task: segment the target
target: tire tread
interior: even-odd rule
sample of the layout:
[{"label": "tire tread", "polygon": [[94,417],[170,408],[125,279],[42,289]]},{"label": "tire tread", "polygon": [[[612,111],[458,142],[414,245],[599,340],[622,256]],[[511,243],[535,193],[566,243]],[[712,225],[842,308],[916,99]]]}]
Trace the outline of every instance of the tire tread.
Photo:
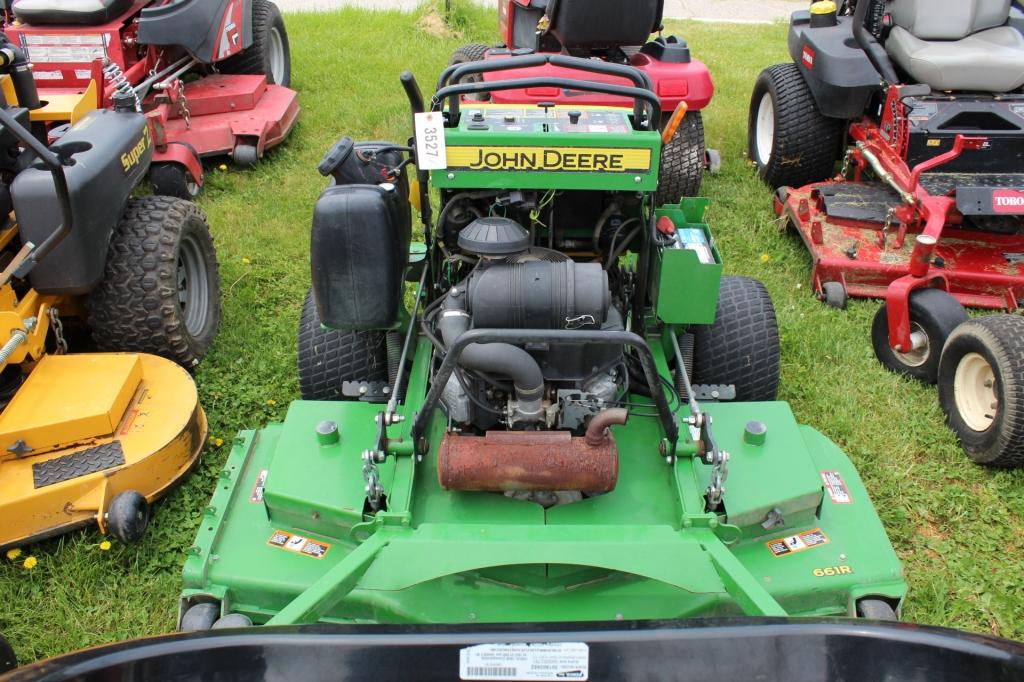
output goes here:
[{"label": "tire tread", "polygon": [[[209,349],[220,323],[220,284],[215,252],[204,213],[192,202],[165,196],[153,195],[130,200],[111,239],[103,279],[90,294],[88,305],[88,323],[94,341],[100,350],[151,353],[171,359],[189,369],[198,363]],[[198,221],[204,231],[210,258],[207,264],[209,294],[214,309],[212,322],[200,337],[193,337],[186,328],[182,311],[177,299],[177,250],[183,232],[191,221]]]},{"label": "tire tread", "polygon": [[[994,369],[998,374],[1002,389],[1001,404],[1002,415],[999,430],[993,443],[985,448],[970,448],[961,440],[967,453],[974,461],[996,468],[1016,468],[1024,466],[1024,319],[1017,315],[1002,314],[971,319],[958,327],[947,340],[946,349],[954,349],[964,337],[974,337],[991,353],[997,365]],[[955,407],[952,388],[957,364],[944,350],[939,372],[940,404],[948,420],[952,423],[952,412]]]},{"label": "tire tread", "polygon": [[322,326],[311,289],[305,299],[300,318],[298,338],[298,368],[300,392],[304,400],[344,400],[341,391],[343,381],[388,381],[385,333],[376,331],[357,331],[326,329]]},{"label": "tire tread", "polygon": [[[820,113],[814,98],[798,66],[793,63],[784,63],[771,66],[762,71],[756,83],[751,102],[748,125],[748,156],[757,166],[762,180],[774,190],[784,186],[797,187],[826,180],[831,176],[838,157],[845,124],[842,120],[827,117]],[[775,101],[775,133],[772,153],[767,164],[762,166],[758,160],[756,140],[756,123],[758,107],[765,92],[771,92]]]},{"label": "tire tread", "polygon": [[681,198],[698,196],[705,170],[705,138],[704,127],[700,110],[686,113],[679,128],[662,150],[656,201],[657,205],[678,204]]},{"label": "tire tread", "polygon": [[711,325],[702,325],[692,328],[695,336],[694,382],[700,384],[716,384],[735,385],[737,401],[768,401],[776,399],[780,372],[780,347],[776,315],[769,293],[760,281],[748,277],[724,276],[721,281],[715,322]]}]

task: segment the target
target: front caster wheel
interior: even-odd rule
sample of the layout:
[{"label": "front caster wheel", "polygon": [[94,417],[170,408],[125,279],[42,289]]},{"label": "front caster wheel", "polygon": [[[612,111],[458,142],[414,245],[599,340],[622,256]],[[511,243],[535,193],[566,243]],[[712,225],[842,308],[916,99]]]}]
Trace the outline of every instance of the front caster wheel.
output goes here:
[{"label": "front caster wheel", "polygon": [[848,295],[846,290],[841,282],[831,281],[822,283],[822,296],[825,303],[831,307],[842,310],[846,309],[848,300]]},{"label": "front caster wheel", "polygon": [[106,512],[106,526],[108,531],[121,542],[127,544],[136,542],[143,536],[148,525],[150,512],[149,505],[144,496],[132,489],[121,493],[114,497]]},{"label": "front caster wheel", "polygon": [[227,629],[251,627],[253,626],[252,620],[243,614],[237,613],[230,613],[220,618],[213,623],[210,629]]},{"label": "front caster wheel", "polygon": [[182,632],[191,632],[207,630],[211,629],[220,617],[220,608],[218,604],[210,602],[201,602],[193,605],[187,609],[183,615],[178,629]]},{"label": "front caster wheel", "polygon": [[150,182],[153,186],[154,194],[189,200],[195,199],[202,192],[202,186],[183,165],[176,163],[156,163],[151,166],[149,173]]},{"label": "front caster wheel", "polygon": [[957,436],[966,454],[976,463],[1001,468],[1024,466],[1024,318],[1013,315],[997,315],[970,320],[958,326],[948,339],[941,355],[938,377],[939,401],[949,425]]},{"label": "front caster wheel", "polygon": [[257,147],[250,144],[240,143],[235,146],[232,155],[232,159],[236,166],[245,169],[254,168],[258,163],[260,158]]},{"label": "front caster wheel", "polygon": [[884,621],[897,621],[898,619],[895,611],[889,603],[881,599],[865,598],[858,601],[856,605],[856,611],[859,618]]},{"label": "front caster wheel", "polygon": [[915,347],[904,351],[894,350],[889,343],[889,330],[886,304],[881,306],[873,321],[871,333],[873,347],[877,358],[887,369],[932,384],[936,382],[941,352],[946,340],[957,326],[969,318],[962,305],[947,292],[936,289],[922,289],[911,292],[909,303],[909,313],[912,339]]}]

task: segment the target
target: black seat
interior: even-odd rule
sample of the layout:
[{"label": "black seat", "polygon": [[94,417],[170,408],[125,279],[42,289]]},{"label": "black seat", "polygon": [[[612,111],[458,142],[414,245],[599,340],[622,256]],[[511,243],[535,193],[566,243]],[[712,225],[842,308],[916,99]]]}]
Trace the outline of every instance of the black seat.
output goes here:
[{"label": "black seat", "polygon": [[127,11],[132,5],[133,0],[13,0],[13,12],[18,20],[31,25],[98,25],[106,23]]},{"label": "black seat", "polygon": [[550,20],[549,32],[554,35],[565,48],[596,48],[643,45],[650,35],[661,27],[664,0],[551,0],[548,9]]}]

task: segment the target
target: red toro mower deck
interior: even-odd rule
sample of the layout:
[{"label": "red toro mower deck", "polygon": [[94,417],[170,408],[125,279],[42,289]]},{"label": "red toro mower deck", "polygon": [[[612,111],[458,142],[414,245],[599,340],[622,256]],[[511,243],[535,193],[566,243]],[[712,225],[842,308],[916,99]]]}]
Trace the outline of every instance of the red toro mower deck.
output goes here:
[{"label": "red toro mower deck", "polygon": [[[249,144],[255,148],[258,156],[283,141],[295,124],[300,110],[295,91],[285,87],[268,84],[265,77],[257,75],[228,75],[214,74],[188,84],[184,89],[189,112],[189,119],[179,116],[158,124],[156,136],[157,150],[154,154],[154,162],[173,159],[173,145],[180,144],[192,148],[200,157],[233,154],[239,144]],[[159,113],[152,113],[150,118],[156,122],[163,120]],[[164,152],[159,151],[162,144],[168,147]]]},{"label": "red toro mower deck", "polygon": [[[824,284],[838,281],[849,296],[885,298],[891,304],[904,307],[908,291],[939,284],[965,306],[1015,311],[1024,292],[1024,236],[1016,230],[1016,217],[1024,208],[1013,199],[1024,194],[1013,187],[1024,187],[1024,174],[947,172],[942,167],[966,151],[981,148],[987,139],[958,135],[951,149],[906,170],[875,126],[865,122],[849,128],[854,145],[846,159],[853,176],[782,191],[775,201],[775,211],[797,229],[813,257],[812,282],[818,294],[827,295]],[[874,162],[887,169],[896,185],[866,177]],[[969,219],[973,212],[984,213],[991,229],[979,230]],[[1009,220],[1007,234],[998,232],[1000,216]],[[915,188],[903,197],[895,186]]]}]

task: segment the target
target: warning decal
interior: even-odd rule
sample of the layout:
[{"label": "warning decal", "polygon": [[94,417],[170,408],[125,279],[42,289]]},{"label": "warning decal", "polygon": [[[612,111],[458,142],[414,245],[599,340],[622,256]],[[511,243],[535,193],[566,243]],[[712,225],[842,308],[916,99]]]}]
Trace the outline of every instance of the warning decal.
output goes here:
[{"label": "warning decal", "polygon": [[259,473],[254,487],[249,499],[252,503],[259,503],[263,502],[265,484],[268,471],[267,469],[262,469]]},{"label": "warning decal", "polygon": [[821,474],[825,489],[834,504],[851,504],[853,501],[849,491],[839,472],[835,471],[823,471]]},{"label": "warning decal", "polygon": [[269,545],[304,555],[313,557],[319,559],[323,557],[332,545],[314,540],[276,529],[268,541]]},{"label": "warning decal", "polygon": [[779,557],[809,549],[826,544],[830,541],[821,529],[814,529],[799,534],[772,540],[766,543],[769,549],[775,557]]},{"label": "warning decal", "polygon": [[460,649],[460,680],[495,680],[536,681],[587,680],[589,676],[589,648],[585,642],[556,642],[550,643],[482,644]]}]

